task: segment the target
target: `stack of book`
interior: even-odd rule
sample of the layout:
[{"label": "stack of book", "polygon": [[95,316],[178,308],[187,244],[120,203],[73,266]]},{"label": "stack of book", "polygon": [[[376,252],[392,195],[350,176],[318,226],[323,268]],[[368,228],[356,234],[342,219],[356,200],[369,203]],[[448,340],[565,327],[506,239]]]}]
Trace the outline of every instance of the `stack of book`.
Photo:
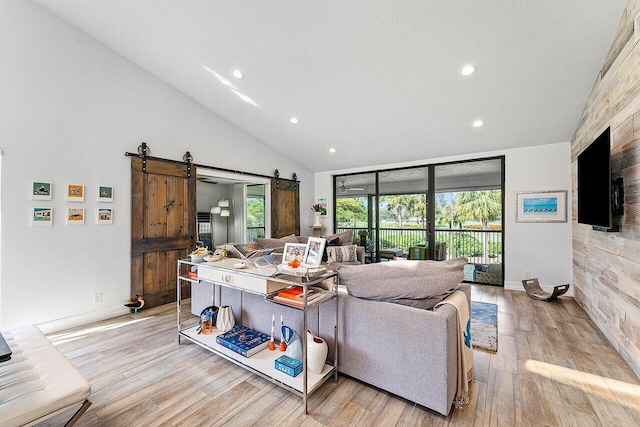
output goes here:
[{"label": "stack of book", "polygon": [[[302,307],[304,303],[304,288],[299,286],[295,286],[288,288],[281,291],[273,298],[275,302],[276,301],[286,304],[293,305],[298,307]],[[322,294],[319,290],[313,289],[309,289],[307,293],[307,304],[318,298],[322,296]]]},{"label": "stack of book", "polygon": [[229,349],[247,358],[255,354],[268,347],[271,338],[267,335],[253,330],[244,326],[235,326],[234,328],[227,332],[221,334],[216,337],[216,342],[224,347]]}]

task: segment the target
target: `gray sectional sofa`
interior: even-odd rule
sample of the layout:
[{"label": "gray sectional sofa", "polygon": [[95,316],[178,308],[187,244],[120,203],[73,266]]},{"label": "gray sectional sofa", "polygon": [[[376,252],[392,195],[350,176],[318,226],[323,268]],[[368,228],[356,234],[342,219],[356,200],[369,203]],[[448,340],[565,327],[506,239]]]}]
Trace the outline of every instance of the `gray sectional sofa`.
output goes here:
[{"label": "gray sectional sofa", "polygon": [[[470,302],[470,285],[462,284],[464,259],[441,261],[402,261],[344,267],[338,270],[340,280],[339,297],[309,311],[307,326],[330,344],[329,361],[333,354],[333,322],[336,302],[338,306],[338,371],[445,415],[450,411],[456,390],[457,368],[456,354],[457,336],[457,317],[455,309],[450,305],[439,306],[435,312],[431,307],[443,299],[456,288],[465,292]],[[302,311],[284,306],[277,306],[267,302],[259,295],[244,293],[228,288],[215,289],[205,281],[194,285],[193,306],[219,305],[231,305],[237,322],[264,333],[270,332],[272,314],[284,314],[285,323],[300,333],[303,329]]]}]

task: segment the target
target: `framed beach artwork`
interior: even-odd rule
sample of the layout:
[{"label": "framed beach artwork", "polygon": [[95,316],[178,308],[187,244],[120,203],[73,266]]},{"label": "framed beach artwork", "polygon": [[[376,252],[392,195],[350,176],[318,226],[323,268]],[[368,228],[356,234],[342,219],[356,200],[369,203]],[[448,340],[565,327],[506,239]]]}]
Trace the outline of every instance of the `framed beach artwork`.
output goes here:
[{"label": "framed beach artwork", "polygon": [[283,265],[293,260],[296,259],[301,263],[303,263],[306,257],[308,249],[309,244],[295,243],[286,243],[284,249],[282,261]]},{"label": "framed beach artwork", "polygon": [[52,200],[52,185],[50,182],[46,182],[34,181],[32,184],[32,191],[31,200]]},{"label": "framed beach artwork", "polygon": [[84,220],[85,212],[84,208],[67,208],[67,217],[66,221],[67,225],[84,225]]},{"label": "framed beach artwork", "polygon": [[39,226],[52,226],[53,209],[49,207],[34,207],[32,214],[32,225]]},{"label": "framed beach artwork", "polygon": [[113,187],[111,186],[99,186],[98,189],[98,201],[101,202],[113,202]]},{"label": "framed beach artwork", "polygon": [[67,193],[66,200],[74,202],[84,202],[84,185],[68,184],[67,189]]},{"label": "framed beach artwork", "polygon": [[97,223],[100,224],[112,224],[113,222],[113,209],[111,208],[98,208],[97,211]]},{"label": "framed beach artwork", "polygon": [[309,237],[308,242],[308,249],[307,254],[305,260],[303,264],[308,267],[318,267],[321,263],[326,242],[326,239],[322,238]]},{"label": "framed beach artwork", "polygon": [[516,193],[516,222],[567,222],[567,190],[559,191],[527,192],[520,192]]}]

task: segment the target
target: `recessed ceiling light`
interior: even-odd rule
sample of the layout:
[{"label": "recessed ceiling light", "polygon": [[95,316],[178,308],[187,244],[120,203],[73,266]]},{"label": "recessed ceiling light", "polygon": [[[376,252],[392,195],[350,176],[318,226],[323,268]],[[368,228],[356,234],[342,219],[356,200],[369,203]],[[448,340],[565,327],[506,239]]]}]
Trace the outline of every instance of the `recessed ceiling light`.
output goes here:
[{"label": "recessed ceiling light", "polygon": [[244,77],[244,76],[243,72],[237,69],[236,69],[232,71],[232,75],[236,78],[239,79],[243,79]]},{"label": "recessed ceiling light", "polygon": [[296,117],[291,117],[290,120],[290,122],[294,124],[298,124],[299,123],[299,119]]},{"label": "recessed ceiling light", "polygon": [[472,74],[476,72],[477,68],[477,67],[471,64],[466,64],[461,70],[461,74],[465,76],[467,76]]},{"label": "recessed ceiling light", "polygon": [[329,148],[329,152],[331,153],[335,153],[336,151],[336,149],[332,147],[333,148]]},{"label": "recessed ceiling light", "polygon": [[475,120],[472,124],[472,126],[477,128],[478,127],[482,127],[484,125],[484,121],[480,120]]}]

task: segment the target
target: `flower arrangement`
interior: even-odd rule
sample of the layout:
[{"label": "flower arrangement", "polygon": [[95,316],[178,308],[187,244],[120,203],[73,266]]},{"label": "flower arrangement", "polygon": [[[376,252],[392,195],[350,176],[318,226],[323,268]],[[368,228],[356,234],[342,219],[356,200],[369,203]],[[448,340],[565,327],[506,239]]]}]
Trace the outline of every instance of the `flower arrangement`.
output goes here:
[{"label": "flower arrangement", "polygon": [[322,212],[323,210],[323,206],[321,204],[317,203],[311,206],[311,210],[315,212]]}]

